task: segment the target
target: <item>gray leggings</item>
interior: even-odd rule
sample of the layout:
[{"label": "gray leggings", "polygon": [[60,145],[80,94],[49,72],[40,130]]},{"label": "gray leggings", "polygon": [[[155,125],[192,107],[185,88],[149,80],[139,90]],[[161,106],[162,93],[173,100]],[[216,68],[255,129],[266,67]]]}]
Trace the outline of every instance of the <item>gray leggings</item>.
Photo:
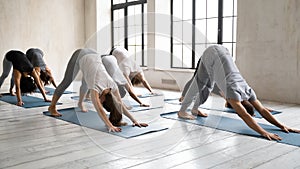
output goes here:
[{"label": "gray leggings", "polygon": [[[71,57],[71,58],[68,63],[63,80],[62,81],[57,87],[54,93],[56,96],[60,97],[63,93],[70,85],[73,81],[77,75],[80,69],[79,65],[79,61],[84,55],[91,54],[96,54],[97,52],[91,49],[79,49],[75,51]],[[88,87],[83,77],[82,79],[82,83],[80,87],[80,93],[85,93],[88,91]]]},{"label": "gray leggings", "polygon": [[[8,61],[5,57],[3,60],[3,70],[2,74],[0,78],[0,89],[4,81],[8,76],[11,70],[12,66],[12,62]],[[13,73],[12,73],[10,85],[10,88],[11,90],[14,86],[14,80]]]}]

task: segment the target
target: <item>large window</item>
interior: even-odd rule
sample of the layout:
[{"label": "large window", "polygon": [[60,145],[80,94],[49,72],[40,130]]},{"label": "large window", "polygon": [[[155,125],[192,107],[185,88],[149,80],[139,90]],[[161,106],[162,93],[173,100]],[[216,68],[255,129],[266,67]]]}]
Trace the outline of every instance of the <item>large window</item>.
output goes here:
[{"label": "large window", "polygon": [[236,23],[237,13],[236,7],[237,0],[171,0],[171,68],[195,68],[198,59],[205,49],[209,46],[215,44],[221,44],[228,48],[233,56],[235,56],[236,38]]},{"label": "large window", "polygon": [[147,24],[146,15],[143,14],[147,11],[147,0],[111,0],[112,6],[111,14],[112,16],[112,47],[116,47],[120,46],[126,48],[130,54],[132,59],[142,66],[146,66],[147,58],[145,50],[147,45],[147,38],[146,33]]}]

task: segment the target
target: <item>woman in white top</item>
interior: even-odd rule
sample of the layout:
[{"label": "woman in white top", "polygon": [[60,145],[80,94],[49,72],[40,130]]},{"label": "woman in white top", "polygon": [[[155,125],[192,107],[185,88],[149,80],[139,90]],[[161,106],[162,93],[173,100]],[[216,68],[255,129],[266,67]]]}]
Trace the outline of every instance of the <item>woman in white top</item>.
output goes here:
[{"label": "woman in white top", "polygon": [[[112,79],[108,74],[105,69],[102,63],[101,56],[95,51],[91,49],[77,49],[73,54],[68,64],[64,77],[63,81],[58,85],[54,93],[53,98],[51,104],[48,109],[52,116],[62,116],[56,109],[56,104],[61,96],[65,90],[71,83],[74,79],[80,70],[81,70],[83,74],[82,83],[80,90],[80,96],[78,104],[82,111],[87,111],[83,105],[83,99],[88,90],[90,91],[91,97],[92,102],[99,115],[106,125],[109,131],[116,132],[120,132],[121,128],[118,127],[121,125],[122,113],[123,113],[132,121],[134,126],[145,127],[148,125],[144,123],[138,123],[127,110],[122,102],[117,86]],[[110,116],[108,119],[104,110],[103,106],[107,108],[110,112]]]},{"label": "woman in white top", "polygon": [[182,105],[178,113],[179,117],[187,119],[195,119],[195,117],[187,113],[186,111],[195,96],[197,95],[196,100],[193,107],[191,111],[193,115],[206,117],[208,115],[197,108],[206,101],[209,95],[213,89],[215,85],[219,88],[225,98],[230,104],[237,113],[245,122],[250,128],[254,130],[260,134],[264,137],[270,140],[282,140],[278,135],[268,132],[261,127],[257,123],[246,110],[243,106],[241,102],[245,100],[249,101],[254,107],[267,121],[276,126],[282,130],[286,132],[300,132],[300,130],[290,128],[282,124],[274,118],[268,109],[264,107],[257,98],[255,93],[253,89],[248,85],[240,73],[238,69],[234,63],[232,57],[226,48],[220,45],[214,45],[207,48],[202,55],[199,67],[192,83],[182,103]]},{"label": "woman in white top", "polygon": [[131,87],[136,85],[143,84],[143,86],[149,90],[151,94],[154,94],[153,89],[152,89],[147,81],[144,76],[142,68],[136,64],[133,60],[130,59],[128,52],[125,48],[117,47],[119,48],[113,48],[110,53],[112,55],[116,57],[119,67],[126,79],[128,83]]},{"label": "woman in white top", "polygon": [[108,73],[116,83],[117,84],[122,98],[125,96],[126,92],[120,92],[125,90],[123,89],[125,88],[133,99],[140,104],[141,107],[149,107],[149,105],[145,104],[143,104],[134,92],[132,86],[133,85],[130,85],[123,75],[123,74],[118,65],[117,60],[113,55],[101,55],[102,61]]}]

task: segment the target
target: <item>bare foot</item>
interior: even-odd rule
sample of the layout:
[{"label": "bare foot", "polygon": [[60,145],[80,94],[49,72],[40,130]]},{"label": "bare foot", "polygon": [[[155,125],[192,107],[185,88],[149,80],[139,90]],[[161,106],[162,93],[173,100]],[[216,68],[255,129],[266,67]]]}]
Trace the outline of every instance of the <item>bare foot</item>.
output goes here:
[{"label": "bare foot", "polygon": [[189,113],[179,111],[178,113],[178,117],[181,118],[190,120],[194,120],[196,118],[192,115],[188,114]]},{"label": "bare foot", "polygon": [[197,109],[198,110],[193,110],[191,111],[194,116],[197,116],[206,117],[209,115],[205,113],[203,113]]},{"label": "bare foot", "polygon": [[56,109],[55,107],[49,106],[48,111],[50,112],[51,116],[55,117],[59,117],[62,116]]},{"label": "bare foot", "polygon": [[84,107],[83,103],[78,103],[78,106],[82,112],[88,112],[88,110]]}]

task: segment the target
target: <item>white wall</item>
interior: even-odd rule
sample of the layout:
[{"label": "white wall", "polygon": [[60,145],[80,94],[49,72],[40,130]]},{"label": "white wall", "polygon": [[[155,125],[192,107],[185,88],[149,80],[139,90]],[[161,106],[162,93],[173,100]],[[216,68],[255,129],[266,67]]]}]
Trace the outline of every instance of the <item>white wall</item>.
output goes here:
[{"label": "white wall", "polygon": [[242,1],[238,1],[237,40],[237,58],[236,62],[241,72],[246,80],[254,89],[259,98],[264,99],[292,103],[300,103],[300,28],[300,0],[244,0]]},{"label": "white wall", "polygon": [[182,90],[186,82],[191,78],[193,74],[193,70],[178,70],[170,69],[171,60],[170,49],[170,23],[171,25],[170,16],[170,0],[147,0],[148,8],[148,21],[153,22],[153,19],[155,19],[154,24],[150,25],[149,22],[148,31],[152,31],[148,35],[148,63],[154,63],[154,65],[150,65],[150,69],[144,71],[146,77],[152,87],[157,88],[176,90]]},{"label": "white wall", "polygon": [[[26,52],[27,49],[31,47],[38,47],[44,51],[46,63],[50,66],[54,75],[58,82],[62,79],[68,60],[75,49],[83,46],[85,40],[84,15],[84,0],[0,0],[0,18],[1,22],[0,27],[0,58],[1,62],[0,67],[2,73],[2,61],[6,52],[12,49],[17,49]],[[3,87],[10,83],[7,78]]]}]

